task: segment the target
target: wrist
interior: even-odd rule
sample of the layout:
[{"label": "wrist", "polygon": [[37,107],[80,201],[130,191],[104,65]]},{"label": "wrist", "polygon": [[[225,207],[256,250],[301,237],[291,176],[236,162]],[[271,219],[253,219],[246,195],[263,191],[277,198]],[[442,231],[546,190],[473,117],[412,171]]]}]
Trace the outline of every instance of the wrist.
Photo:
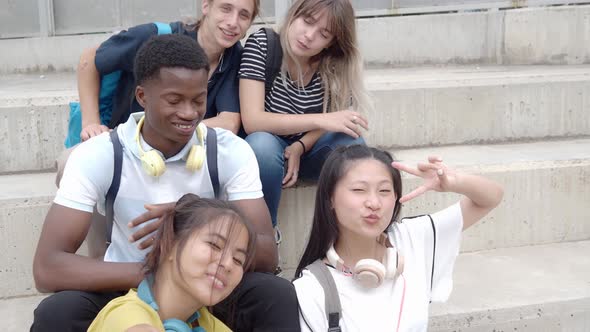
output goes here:
[{"label": "wrist", "polygon": [[307,152],[307,148],[304,142],[300,139],[299,139],[293,143],[296,145],[299,145],[302,150],[302,153],[300,154],[305,154]]}]

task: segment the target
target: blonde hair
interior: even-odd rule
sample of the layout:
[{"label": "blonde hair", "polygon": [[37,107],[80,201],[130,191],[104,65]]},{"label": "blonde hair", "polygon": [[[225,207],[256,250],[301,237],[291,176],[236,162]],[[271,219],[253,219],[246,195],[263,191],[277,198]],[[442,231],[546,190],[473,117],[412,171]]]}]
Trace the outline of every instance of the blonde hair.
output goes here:
[{"label": "blonde hair", "polygon": [[[334,37],[330,45],[319,53],[310,59],[310,63],[319,62],[318,71],[324,85],[324,99],[323,106],[324,112],[333,112],[350,108],[363,113],[368,113],[371,107],[362,75],[362,58],[358,48],[354,10],[349,0],[298,0],[289,9],[286,20],[280,30],[281,43],[284,54],[295,62],[300,79],[302,77],[301,66],[295,58],[287,40],[287,32],[294,20],[300,17],[307,17],[326,9],[328,16],[328,28]],[[281,70],[282,74],[285,78],[287,58],[284,58]]]}]

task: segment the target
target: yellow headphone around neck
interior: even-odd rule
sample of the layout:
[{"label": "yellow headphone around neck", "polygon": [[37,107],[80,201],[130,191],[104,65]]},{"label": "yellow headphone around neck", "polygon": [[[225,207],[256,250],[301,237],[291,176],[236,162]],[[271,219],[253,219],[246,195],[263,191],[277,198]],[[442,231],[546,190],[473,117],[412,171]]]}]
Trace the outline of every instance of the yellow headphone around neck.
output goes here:
[{"label": "yellow headphone around neck", "polygon": [[[141,162],[142,162],[142,168],[151,176],[158,177],[165,172],[166,168],[164,160],[157,150],[144,151],[141,145],[140,138],[140,133],[144,123],[145,115],[138,122],[135,135],[135,140],[137,144]],[[192,146],[189,152],[186,163],[186,168],[191,171],[195,171],[201,168],[204,162],[205,157],[204,140],[204,136],[207,129],[203,123],[199,123],[196,129],[198,144]]]}]

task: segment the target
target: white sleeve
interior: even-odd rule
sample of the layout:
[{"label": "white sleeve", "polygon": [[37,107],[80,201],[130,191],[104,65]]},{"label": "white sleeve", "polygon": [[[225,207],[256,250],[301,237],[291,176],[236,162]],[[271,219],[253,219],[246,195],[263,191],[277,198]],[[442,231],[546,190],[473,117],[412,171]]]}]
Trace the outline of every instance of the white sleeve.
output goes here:
[{"label": "white sleeve", "polygon": [[82,143],[73,150],[66,163],[60,185],[55,197],[54,203],[77,210],[92,212],[95,205],[99,202],[103,202],[113,177],[113,151],[109,136],[105,133]]},{"label": "white sleeve", "polygon": [[430,226],[431,232],[425,232],[431,236],[426,236],[426,254],[429,255],[427,261],[432,263],[432,254],[434,251],[434,271],[432,272],[432,264],[428,270],[433,273],[431,299],[433,301],[442,302],[447,300],[452,290],[453,285],[452,276],[455,262],[459,252],[463,223],[463,219],[459,202],[445,209],[431,215],[434,225],[434,234],[432,231],[432,226]]},{"label": "white sleeve", "polygon": [[324,290],[315,277],[307,270],[302,270],[302,277],[301,277],[293,281],[298,298],[300,313],[300,323],[301,331],[323,332],[328,330],[328,323],[325,311],[325,299]]},{"label": "white sleeve", "polygon": [[263,197],[262,188],[257,160],[253,151],[246,141],[225,130],[216,129],[218,136],[218,165],[220,186],[222,192],[227,194],[227,200],[231,201],[247,199],[254,199]]}]

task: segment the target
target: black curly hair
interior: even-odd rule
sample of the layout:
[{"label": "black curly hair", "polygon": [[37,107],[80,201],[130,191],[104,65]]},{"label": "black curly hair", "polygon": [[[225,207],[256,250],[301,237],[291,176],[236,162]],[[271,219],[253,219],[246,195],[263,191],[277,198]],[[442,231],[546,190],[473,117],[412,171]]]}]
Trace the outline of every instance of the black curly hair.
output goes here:
[{"label": "black curly hair", "polygon": [[208,59],[204,51],[195,40],[187,36],[175,34],[161,35],[152,37],[141,46],[135,58],[134,65],[134,72],[136,84],[140,85],[147,81],[158,77],[161,68],[179,67],[194,70],[198,70],[203,69],[209,72],[209,64]]}]

